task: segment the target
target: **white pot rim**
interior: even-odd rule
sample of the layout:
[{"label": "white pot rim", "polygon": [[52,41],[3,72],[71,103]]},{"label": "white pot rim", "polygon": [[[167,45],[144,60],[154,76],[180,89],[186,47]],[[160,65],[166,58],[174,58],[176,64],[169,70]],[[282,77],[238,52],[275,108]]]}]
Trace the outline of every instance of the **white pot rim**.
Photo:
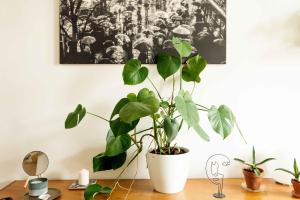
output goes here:
[{"label": "white pot rim", "polygon": [[153,148],[149,149],[147,153],[153,155],[164,157],[165,156],[182,156],[187,154],[191,152],[190,151],[188,148],[184,147],[179,147],[179,148],[184,150],[186,152],[179,154],[172,155],[164,154],[159,154],[153,153],[151,152],[155,149]]}]

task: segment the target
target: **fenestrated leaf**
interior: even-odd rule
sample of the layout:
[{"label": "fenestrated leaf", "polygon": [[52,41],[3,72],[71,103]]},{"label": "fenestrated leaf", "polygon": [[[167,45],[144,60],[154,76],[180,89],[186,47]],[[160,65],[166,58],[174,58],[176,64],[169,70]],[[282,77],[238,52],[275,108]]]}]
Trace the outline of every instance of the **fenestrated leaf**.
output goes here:
[{"label": "fenestrated leaf", "polygon": [[95,196],[102,193],[103,194],[110,194],[112,191],[112,189],[108,187],[102,187],[101,185],[97,184],[93,184],[91,185],[90,185],[86,188],[84,192],[84,196],[85,200],[93,200]]},{"label": "fenestrated leaf", "polygon": [[195,104],[192,100],[192,98],[189,92],[181,90],[178,95],[175,99],[175,104],[176,108],[185,122],[187,123],[189,127],[192,127],[198,125],[199,121],[199,114],[197,108]]},{"label": "fenestrated leaf", "polygon": [[122,74],[124,83],[128,85],[135,85],[141,83],[147,78],[148,74],[148,70],[146,67],[142,67],[140,61],[136,59],[130,59],[125,65],[123,69],[123,73]]},{"label": "fenestrated leaf", "polygon": [[175,37],[173,37],[172,41],[173,45],[177,51],[181,56],[182,57],[187,57],[191,54],[192,50],[192,47],[190,43],[188,42]]},{"label": "fenestrated leaf", "polygon": [[119,168],[125,163],[126,159],[126,152],[125,152],[116,156],[110,157],[103,154],[105,153],[102,153],[98,155],[93,158],[93,168],[94,172],[101,171],[109,170],[114,169],[114,170]]},{"label": "fenestrated leaf", "polygon": [[131,144],[131,137],[127,134],[121,134],[115,137],[115,136],[111,130],[108,131],[106,142],[107,142],[106,147],[105,155],[110,157],[115,156],[127,151],[130,148]]},{"label": "fenestrated leaf", "polygon": [[179,125],[175,119],[171,119],[170,117],[166,117],[164,120],[163,124],[164,126],[164,130],[167,136],[167,141],[170,143],[175,139],[178,133],[179,129]]},{"label": "fenestrated leaf", "polygon": [[233,128],[235,123],[235,118],[232,112],[227,106],[223,105],[222,105],[218,108],[215,107],[217,106],[212,106],[208,111],[208,118],[214,131],[221,135],[223,138],[224,139],[229,136],[232,131]]},{"label": "fenestrated leaf", "polygon": [[199,55],[193,57],[188,59],[187,64],[183,67],[182,72],[182,79],[185,81],[189,82],[193,81],[194,82],[198,82],[198,84],[201,80],[199,76],[199,74],[203,71],[207,64],[207,62],[204,58]]},{"label": "fenestrated leaf", "polygon": [[170,55],[165,53],[161,53],[158,55],[157,62],[157,69],[162,78],[165,79],[172,75],[176,73],[180,67],[181,64],[180,59],[178,56]]},{"label": "fenestrated leaf", "polygon": [[74,112],[69,113],[65,121],[65,128],[68,129],[76,127],[81,121],[85,115],[86,114],[86,110],[80,103],[76,108]]},{"label": "fenestrated leaf", "polygon": [[137,96],[137,102],[130,102],[125,105],[120,111],[119,114],[121,121],[125,122],[126,123],[130,123],[143,117],[149,116],[157,112],[159,108],[160,104],[159,100],[155,97],[155,93],[151,91],[146,88],[140,90]]},{"label": "fenestrated leaf", "polygon": [[[134,129],[137,125],[139,121],[140,120],[136,120],[129,124],[122,121],[121,121],[119,117],[115,119],[114,119],[116,115],[118,115],[120,111],[126,104],[130,102],[131,101],[127,98],[123,98],[117,103],[111,115],[110,123],[110,127],[115,136],[119,136],[118,135],[127,133]],[[129,95],[134,99],[133,94]],[[136,97],[135,98],[136,100]]]}]

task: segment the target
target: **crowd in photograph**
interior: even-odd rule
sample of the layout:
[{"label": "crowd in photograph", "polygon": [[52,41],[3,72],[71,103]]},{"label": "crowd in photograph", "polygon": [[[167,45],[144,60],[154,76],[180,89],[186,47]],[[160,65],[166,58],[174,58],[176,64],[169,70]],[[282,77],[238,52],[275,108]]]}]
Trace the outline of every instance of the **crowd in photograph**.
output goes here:
[{"label": "crowd in photograph", "polygon": [[60,41],[61,63],[104,64],[111,64],[126,63],[127,60],[133,58],[139,59],[143,63],[155,63],[156,56],[161,52],[176,53],[172,45],[172,38],[177,37],[191,42],[193,49],[193,54],[200,54],[210,63],[225,63],[226,59],[226,18],[220,11],[226,12],[226,0],[213,0],[214,5],[208,0],[158,0],[154,1],[146,0],[92,0],[88,3],[84,2],[79,5],[74,3],[73,7],[79,6],[76,14],[76,8],[72,8],[65,0],[61,0],[60,23]]}]

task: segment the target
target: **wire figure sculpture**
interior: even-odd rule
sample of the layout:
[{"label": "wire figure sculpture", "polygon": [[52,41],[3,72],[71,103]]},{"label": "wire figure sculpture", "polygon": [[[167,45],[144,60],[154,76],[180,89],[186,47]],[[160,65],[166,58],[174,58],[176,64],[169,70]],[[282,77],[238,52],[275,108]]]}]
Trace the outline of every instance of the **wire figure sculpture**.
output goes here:
[{"label": "wire figure sculpture", "polygon": [[210,157],[209,157],[206,163],[206,174],[209,180],[218,187],[218,192],[213,194],[213,197],[218,198],[225,198],[225,194],[223,194],[223,190],[224,180],[223,182],[224,176],[224,168],[229,166],[230,164],[230,160],[226,155],[220,154],[216,154]]}]

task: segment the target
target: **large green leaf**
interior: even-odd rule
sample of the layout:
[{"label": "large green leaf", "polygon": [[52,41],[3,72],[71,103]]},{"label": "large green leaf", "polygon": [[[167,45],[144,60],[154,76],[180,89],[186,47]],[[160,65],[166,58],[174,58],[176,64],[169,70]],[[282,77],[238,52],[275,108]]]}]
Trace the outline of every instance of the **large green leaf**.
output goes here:
[{"label": "large green leaf", "polygon": [[199,124],[196,124],[191,127],[196,131],[196,132],[203,140],[208,141],[210,140],[208,135],[202,128]]},{"label": "large green leaf", "polygon": [[187,57],[191,54],[192,50],[192,47],[190,43],[188,42],[175,37],[173,37],[172,41],[173,45],[177,51],[180,55],[182,57]]},{"label": "large green leaf", "polygon": [[109,170],[114,169],[114,170],[119,168],[125,163],[126,159],[126,152],[124,152],[120,154],[112,157],[107,156],[102,153],[98,155],[93,158],[93,168],[94,172],[101,171]]},{"label": "large green leaf", "polygon": [[117,103],[111,115],[110,122],[110,127],[115,136],[116,136],[127,133],[134,129],[137,125],[139,121],[140,120],[136,120],[129,124],[122,121],[121,120],[119,117],[115,119],[114,119],[116,115],[118,115],[120,111],[126,104],[130,102],[131,101],[127,98],[123,98]]},{"label": "large green leaf", "polygon": [[199,123],[199,114],[197,108],[195,104],[192,100],[192,98],[188,91],[185,91],[181,90],[178,95],[175,99],[175,105],[178,111],[183,119],[188,125],[190,127],[192,127]]},{"label": "large green leaf", "polygon": [[131,138],[127,133],[125,134],[121,134],[117,136],[116,137],[110,129],[107,135],[107,138],[106,143],[107,141],[105,155],[110,157],[115,156],[127,151],[130,148],[131,144]]},{"label": "large green leaf", "polygon": [[94,184],[90,185],[86,188],[84,192],[84,196],[85,200],[93,200],[96,195],[101,194],[110,194],[112,191],[112,189],[108,187],[102,187],[101,185],[97,184]]},{"label": "large green leaf", "polygon": [[164,130],[167,136],[167,141],[170,143],[175,139],[178,133],[179,129],[179,125],[175,119],[171,119],[170,117],[166,117],[164,120],[163,124],[164,126]]},{"label": "large green leaf", "polygon": [[140,61],[136,59],[130,59],[125,65],[123,69],[123,73],[122,74],[124,83],[128,85],[135,85],[141,83],[147,78],[148,74],[148,70],[146,67],[142,67]]},{"label": "large green leaf", "polygon": [[137,96],[137,101],[135,102],[130,102],[125,105],[120,111],[119,114],[121,121],[125,122],[126,123],[131,123],[143,117],[149,116],[157,112],[159,108],[160,104],[159,100],[155,97],[155,92],[151,91],[146,88],[145,88],[141,90],[140,90]]},{"label": "large green leaf", "polygon": [[208,111],[208,118],[210,122],[213,129],[225,139],[225,138],[229,136],[232,131],[233,128],[235,123],[235,118],[231,110],[225,105],[221,105],[218,109],[216,106],[212,106]]},{"label": "large green leaf", "polygon": [[199,55],[193,57],[188,59],[187,64],[182,70],[182,79],[188,82],[194,81],[192,82],[198,82],[198,84],[201,80],[199,76],[199,74],[203,71],[207,64],[207,62],[204,58]]},{"label": "large green leaf", "polygon": [[158,55],[157,62],[157,69],[162,78],[165,79],[172,75],[176,73],[180,67],[181,63],[180,58],[177,56],[171,55],[164,53],[162,53]]},{"label": "large green leaf", "polygon": [[200,128],[199,121],[199,115],[198,110],[195,104],[192,100],[192,98],[189,92],[181,90],[178,95],[175,99],[175,104],[176,108],[180,114],[182,118],[188,125],[188,126],[193,128],[200,137],[206,141],[209,141],[209,137],[201,127]]},{"label": "large green leaf", "polygon": [[85,115],[86,114],[86,110],[80,103],[76,108],[74,112],[69,113],[65,121],[65,128],[68,129],[76,127],[81,121]]}]

